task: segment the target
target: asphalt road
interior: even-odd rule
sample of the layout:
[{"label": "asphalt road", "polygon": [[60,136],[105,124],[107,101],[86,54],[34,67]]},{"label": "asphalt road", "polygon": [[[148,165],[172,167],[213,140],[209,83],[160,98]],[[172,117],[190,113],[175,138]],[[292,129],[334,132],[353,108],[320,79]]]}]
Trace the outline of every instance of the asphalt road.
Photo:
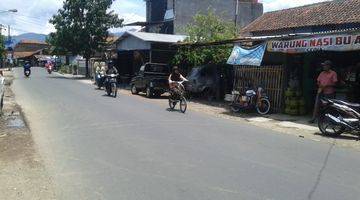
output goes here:
[{"label": "asphalt road", "polygon": [[18,103],[22,106],[30,126],[34,139],[55,184],[58,199],[84,199],[179,200],[272,199],[276,200],[333,199],[351,200],[360,199],[360,153],[356,151],[283,134],[241,123],[209,116],[201,113],[189,112],[185,114],[168,111],[165,105],[147,102],[143,97],[122,95],[115,99],[104,96],[104,91],[95,90],[93,86],[74,80],[66,79],[56,75],[48,75],[44,69],[34,68],[30,79],[24,78],[20,69],[15,70],[16,77],[13,87]]}]

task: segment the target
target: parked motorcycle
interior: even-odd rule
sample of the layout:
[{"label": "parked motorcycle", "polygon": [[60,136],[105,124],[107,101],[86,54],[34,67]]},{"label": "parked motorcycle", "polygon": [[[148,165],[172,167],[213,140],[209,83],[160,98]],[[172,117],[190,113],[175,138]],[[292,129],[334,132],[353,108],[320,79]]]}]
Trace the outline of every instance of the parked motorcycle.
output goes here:
[{"label": "parked motorcycle", "polygon": [[268,114],[270,111],[271,106],[269,98],[265,93],[264,89],[258,86],[256,90],[252,89],[247,90],[244,95],[239,93],[241,92],[237,91],[233,91],[231,95],[227,95],[225,99],[226,101],[230,101],[230,107],[233,112],[239,112],[242,110],[246,110],[255,109],[259,114],[264,115]]},{"label": "parked motorcycle", "polygon": [[105,78],[105,90],[108,96],[113,96],[115,99],[117,96],[117,75],[113,74],[109,75],[106,75]]},{"label": "parked motorcycle", "polygon": [[329,136],[334,136],[332,137],[338,136],[345,132],[359,134],[360,136],[360,104],[350,103],[345,101],[322,98],[321,101],[322,106],[321,107],[318,122],[318,126],[322,134]]}]

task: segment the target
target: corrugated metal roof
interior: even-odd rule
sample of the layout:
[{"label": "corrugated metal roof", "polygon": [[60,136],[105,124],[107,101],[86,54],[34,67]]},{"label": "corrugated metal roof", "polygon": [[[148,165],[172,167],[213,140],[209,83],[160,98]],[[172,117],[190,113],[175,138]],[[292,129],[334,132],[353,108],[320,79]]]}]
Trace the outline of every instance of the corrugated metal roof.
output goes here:
[{"label": "corrugated metal roof", "polygon": [[49,45],[45,42],[39,41],[38,40],[34,40],[22,39],[24,40],[20,40],[19,44],[34,44]]},{"label": "corrugated metal roof", "polygon": [[16,58],[16,59],[29,57],[39,52],[35,51],[31,51],[29,52],[14,52],[14,58]]},{"label": "corrugated metal roof", "polygon": [[168,43],[175,43],[180,42],[185,40],[187,36],[183,35],[177,35],[163,34],[155,33],[139,32],[135,32],[127,31],[124,35],[123,37],[129,35],[133,36],[147,42],[151,42]]}]

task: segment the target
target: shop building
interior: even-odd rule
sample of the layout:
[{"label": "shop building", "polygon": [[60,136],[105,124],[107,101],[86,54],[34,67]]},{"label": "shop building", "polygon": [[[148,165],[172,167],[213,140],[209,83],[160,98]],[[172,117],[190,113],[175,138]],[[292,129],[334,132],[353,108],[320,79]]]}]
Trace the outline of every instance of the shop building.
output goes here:
[{"label": "shop building", "polygon": [[[284,111],[289,114],[302,114],[311,113],[318,86],[316,80],[322,70],[321,63],[327,60],[333,61],[333,69],[338,75],[338,82],[336,86],[336,98],[356,102],[360,102],[360,12],[358,11],[360,0],[342,0],[340,1],[331,1],[266,13],[250,24],[241,31],[241,37],[235,42],[238,48],[253,46],[250,51],[253,55],[260,55],[261,60],[258,64],[247,63],[243,55],[236,55],[243,58],[235,62],[235,89],[244,90],[246,83],[250,81],[263,85],[268,90],[273,101],[275,111]],[[263,47],[259,52],[259,46]],[[232,57],[236,54],[234,50]]]},{"label": "shop building", "polygon": [[148,62],[153,63],[162,63],[167,64],[171,62],[173,58],[177,51],[175,44],[185,40],[186,36],[182,35],[173,35],[153,33],[127,31],[115,42],[117,53],[116,65],[118,69],[122,82],[127,83],[139,70],[142,65]]},{"label": "shop building", "polygon": [[17,60],[26,60],[31,61],[32,65],[36,65],[40,63],[36,55],[48,55],[48,50],[49,52],[50,45],[46,43],[34,40],[22,40],[17,44],[15,45],[13,54],[13,58]]}]

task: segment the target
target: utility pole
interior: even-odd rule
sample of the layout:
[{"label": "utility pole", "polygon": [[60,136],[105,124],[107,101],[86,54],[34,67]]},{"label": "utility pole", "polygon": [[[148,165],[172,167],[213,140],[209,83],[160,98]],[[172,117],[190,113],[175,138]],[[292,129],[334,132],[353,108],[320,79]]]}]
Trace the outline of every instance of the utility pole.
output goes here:
[{"label": "utility pole", "polygon": [[0,37],[2,34],[3,25],[1,24],[0,24]]},{"label": "utility pole", "polygon": [[10,25],[8,25],[8,26],[8,41],[11,42],[11,33],[10,30],[11,32]]},{"label": "utility pole", "polygon": [[239,0],[236,0],[235,15],[235,21],[234,19],[235,25],[235,29],[237,26],[238,19],[239,9]]},{"label": "utility pole", "polygon": [[[0,51],[0,67],[3,68],[3,54],[2,56]],[[2,38],[1,39],[2,36],[2,30],[3,26],[4,25],[0,24],[0,41]],[[2,48],[1,46],[0,48]]]}]

